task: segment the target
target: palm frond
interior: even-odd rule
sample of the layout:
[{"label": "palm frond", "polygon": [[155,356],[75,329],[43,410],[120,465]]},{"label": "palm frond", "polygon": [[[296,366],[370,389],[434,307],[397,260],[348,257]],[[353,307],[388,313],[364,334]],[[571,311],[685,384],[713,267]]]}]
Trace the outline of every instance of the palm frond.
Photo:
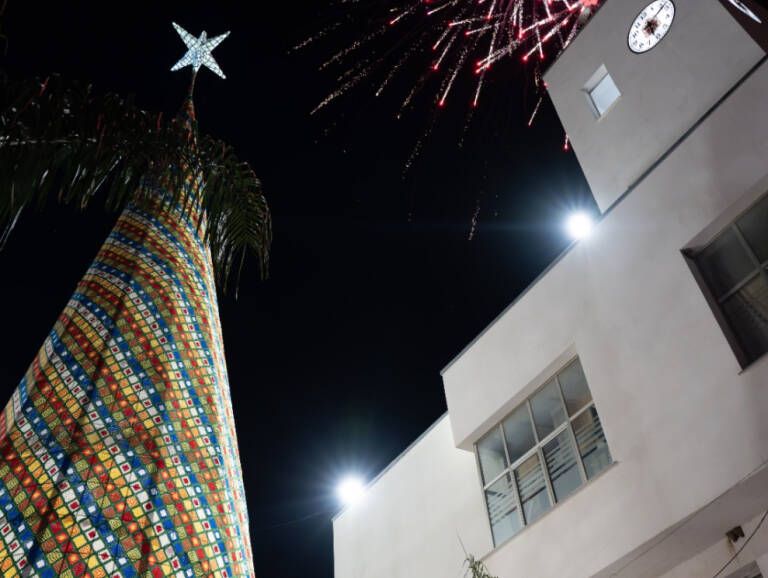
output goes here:
[{"label": "palm frond", "polygon": [[496,578],[489,573],[485,565],[482,561],[478,560],[472,555],[467,555],[465,562],[466,571],[465,576],[467,578]]},{"label": "palm frond", "polygon": [[[236,266],[238,272],[248,252],[256,256],[262,275],[266,275],[272,234],[270,213],[260,182],[249,165],[239,160],[230,146],[209,136],[190,137],[190,119],[176,118],[165,121],[162,116],[139,109],[131,99],[112,94],[97,95],[91,86],[67,82],[58,75],[40,82],[0,83],[0,245],[12,230],[21,211],[26,207],[43,208],[51,200],[84,208],[99,194],[109,210],[119,210],[129,202],[153,201],[146,183],[162,183],[172,196],[164,201],[189,208],[191,203],[201,203],[205,218],[205,239],[210,244],[218,281],[225,287]],[[200,179],[199,199],[184,197],[190,172],[193,179]]]}]

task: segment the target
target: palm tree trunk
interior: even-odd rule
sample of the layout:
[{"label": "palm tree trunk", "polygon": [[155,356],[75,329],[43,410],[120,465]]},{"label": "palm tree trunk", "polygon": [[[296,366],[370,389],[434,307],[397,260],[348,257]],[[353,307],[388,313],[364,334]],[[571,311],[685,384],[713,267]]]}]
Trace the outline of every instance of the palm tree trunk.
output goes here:
[{"label": "palm tree trunk", "polygon": [[221,332],[211,256],[198,225],[201,215],[193,208],[184,214],[159,201],[151,207],[132,205],[126,208],[49,335],[0,418],[0,575],[5,576],[90,576],[94,577],[177,576],[254,577],[248,523]]}]

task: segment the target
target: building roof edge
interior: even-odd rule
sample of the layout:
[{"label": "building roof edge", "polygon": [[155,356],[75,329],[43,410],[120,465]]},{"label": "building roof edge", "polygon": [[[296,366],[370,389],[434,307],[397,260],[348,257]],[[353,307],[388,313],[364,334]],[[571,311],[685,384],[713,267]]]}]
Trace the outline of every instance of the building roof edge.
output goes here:
[{"label": "building roof edge", "polygon": [[[377,475],[364,486],[366,491],[374,485],[398,463],[417,445],[430,433],[445,419],[449,417],[448,411],[446,411],[435,421],[397,456]],[[351,507],[345,506],[332,517],[331,521],[334,522]]]},{"label": "building roof edge", "polygon": [[[768,53],[755,64],[728,90],[687,130],[638,177],[600,216],[595,226],[609,215],[630,194],[645,181],[647,177],[675,151],[732,95],[768,61]],[[498,315],[466,346],[439,372],[442,377],[498,322],[501,318],[536,286],[540,280],[544,277],[559,263],[564,259],[580,241],[574,241],[562,252]]]}]

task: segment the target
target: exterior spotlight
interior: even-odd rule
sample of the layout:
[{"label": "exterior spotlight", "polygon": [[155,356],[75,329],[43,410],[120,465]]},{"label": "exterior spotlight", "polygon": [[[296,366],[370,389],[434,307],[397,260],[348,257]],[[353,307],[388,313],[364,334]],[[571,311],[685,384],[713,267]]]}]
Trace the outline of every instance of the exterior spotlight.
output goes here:
[{"label": "exterior spotlight", "polygon": [[568,233],[572,239],[577,241],[588,237],[591,233],[594,226],[594,222],[592,218],[588,213],[582,212],[577,212],[570,216],[567,221],[566,226]]},{"label": "exterior spotlight", "polygon": [[351,506],[359,502],[363,497],[365,493],[365,485],[359,478],[353,477],[349,477],[342,480],[337,487],[337,495],[341,502],[346,506]]}]

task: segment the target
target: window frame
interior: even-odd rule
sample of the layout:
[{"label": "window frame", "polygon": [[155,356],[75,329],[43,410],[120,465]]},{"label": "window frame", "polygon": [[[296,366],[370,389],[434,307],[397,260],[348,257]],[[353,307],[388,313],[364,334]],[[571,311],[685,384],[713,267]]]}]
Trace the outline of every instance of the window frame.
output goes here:
[{"label": "window frame", "polygon": [[[611,74],[603,63],[592,75],[582,89],[584,93],[589,106],[596,120],[600,120],[606,116],[611,109],[615,106],[622,96],[621,90]],[[611,84],[618,94],[609,105],[601,112],[596,103],[593,97],[593,93],[606,79],[610,80]]]},{"label": "window frame", "polygon": [[[529,395],[524,401],[513,408],[500,420],[473,444],[484,509],[494,547],[497,548],[515,537],[529,526],[545,516],[558,505],[577,493],[597,477],[616,463],[610,449],[601,420],[600,425],[608,447],[610,462],[603,470],[589,479],[572,423],[592,408],[600,416],[579,356],[574,356],[564,364]],[[553,485],[544,454],[544,447],[566,431],[572,445],[580,478],[580,485],[560,501],[556,499]],[[521,527],[516,533],[498,542],[494,536],[493,525],[487,503],[486,492],[505,476],[510,476],[512,481],[512,490],[516,512]],[[526,520],[515,471],[534,455],[537,455],[544,479],[549,503],[548,509],[531,523]],[[531,400],[554,380],[556,384],[560,402],[565,411],[566,419],[547,435],[541,439],[537,430],[531,405]],[[523,406],[527,407],[527,413],[534,436],[534,445],[513,462],[510,461],[504,422]],[[560,376],[575,363],[580,363],[590,395],[590,401],[569,416]],[[488,437],[495,429],[500,433],[507,466],[491,480],[485,481],[478,447],[481,441]]]},{"label": "window frame", "polygon": [[[743,371],[760,360],[768,354],[767,350],[753,359],[747,353],[742,345],[739,337],[723,307],[724,303],[757,278],[761,276],[768,282],[768,259],[761,263],[759,257],[748,241],[739,227],[738,222],[760,204],[768,199],[768,192],[760,196],[744,210],[731,219],[729,223],[720,229],[704,244],[695,248],[686,249],[682,251],[684,257],[717,322]],[[702,254],[710,247],[728,233],[732,232],[738,240],[740,245],[745,251],[753,266],[751,273],[721,296],[717,297],[707,281],[699,261]]]}]

